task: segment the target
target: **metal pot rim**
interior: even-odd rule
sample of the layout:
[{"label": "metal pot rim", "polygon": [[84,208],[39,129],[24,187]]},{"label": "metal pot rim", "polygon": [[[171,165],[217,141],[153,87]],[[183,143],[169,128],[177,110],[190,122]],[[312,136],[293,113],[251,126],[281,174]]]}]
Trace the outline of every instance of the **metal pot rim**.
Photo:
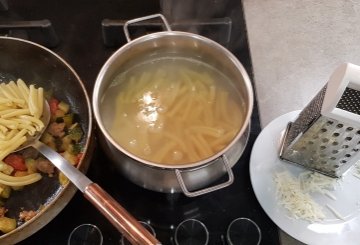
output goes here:
[{"label": "metal pot rim", "polygon": [[[167,169],[187,169],[196,168],[210,163],[220,157],[234,145],[244,133],[250,123],[250,120],[253,108],[253,88],[249,77],[244,67],[230,51],[216,42],[210,39],[200,35],[187,32],[175,31],[163,31],[149,34],[139,37],[129,42],[121,47],[110,56],[102,67],[96,79],[93,92],[92,103],[95,119],[101,132],[110,143],[118,150],[140,163],[154,168]],[[225,148],[208,158],[196,162],[185,164],[162,164],[150,161],[140,158],[129,152],[116,142],[105,127],[102,122],[98,105],[98,103],[101,99],[98,92],[99,91],[105,75],[110,65],[115,61],[125,52],[130,49],[134,48],[134,46],[150,40],[163,38],[170,36],[174,36],[190,38],[199,40],[207,45],[212,46],[224,53],[225,56],[228,57],[240,72],[242,74],[249,99],[248,100],[248,109],[243,124],[235,137]]]}]

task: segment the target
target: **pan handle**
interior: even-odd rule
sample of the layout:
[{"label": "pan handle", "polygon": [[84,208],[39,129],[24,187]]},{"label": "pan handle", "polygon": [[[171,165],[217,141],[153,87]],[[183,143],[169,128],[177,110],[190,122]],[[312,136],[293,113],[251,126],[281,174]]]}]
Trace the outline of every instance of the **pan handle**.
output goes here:
[{"label": "pan handle", "polygon": [[107,219],[126,237],[126,238],[131,244],[136,245],[161,245],[161,243],[143,226],[105,191],[98,184],[92,183],[85,188],[84,195]]},{"label": "pan handle", "polygon": [[234,180],[234,175],[231,169],[231,167],[227,158],[224,154],[221,158],[228,176],[228,180],[227,181],[214,186],[209,187],[195,191],[191,192],[188,190],[182,177],[182,172],[184,172],[187,170],[183,170],[175,169],[175,173],[180,186],[184,194],[189,197],[193,197],[201,195],[221,189],[226,187],[232,184]]},{"label": "pan handle", "polygon": [[125,21],[124,28],[123,26],[124,32],[128,43],[132,41],[130,35],[128,28],[129,25],[132,24],[143,21],[156,18],[160,18],[162,20],[165,27],[166,31],[171,31],[171,28],[165,17],[161,14],[152,14],[154,15],[150,15],[134,19],[130,20],[126,22]]}]

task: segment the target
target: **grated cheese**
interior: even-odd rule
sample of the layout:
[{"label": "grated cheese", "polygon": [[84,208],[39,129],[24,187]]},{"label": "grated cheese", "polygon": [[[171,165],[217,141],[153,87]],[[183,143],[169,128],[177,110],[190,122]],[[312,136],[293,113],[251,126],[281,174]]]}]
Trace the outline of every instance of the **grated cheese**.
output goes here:
[{"label": "grated cheese", "polygon": [[[300,178],[296,178],[292,176],[287,170],[283,172],[275,173],[274,180],[276,184],[277,190],[277,196],[280,202],[289,212],[294,218],[299,219],[303,219],[312,222],[323,220],[325,217],[321,206],[313,200],[309,193],[302,189],[301,185],[304,185],[305,182],[301,183]],[[307,189],[311,188],[307,185]]]}]

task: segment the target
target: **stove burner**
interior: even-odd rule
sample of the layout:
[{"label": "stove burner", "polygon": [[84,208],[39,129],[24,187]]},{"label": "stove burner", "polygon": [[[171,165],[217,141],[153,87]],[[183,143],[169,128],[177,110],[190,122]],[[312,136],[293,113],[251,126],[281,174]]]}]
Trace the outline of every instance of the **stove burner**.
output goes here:
[{"label": "stove burner", "polygon": [[[230,18],[226,17],[222,18],[217,18],[205,20],[183,20],[174,22],[170,24],[172,30],[188,32],[195,33],[209,38],[217,42],[226,47],[228,47],[230,41],[231,33],[231,29],[232,23]],[[123,27],[126,21],[127,20],[116,20],[104,19],[102,22],[102,29],[103,39],[105,46],[110,47],[114,47],[119,46],[126,43],[125,36],[120,34],[123,32]],[[138,23],[131,24],[131,26],[129,26],[131,34],[133,38],[141,36],[152,32],[156,32],[163,31],[163,23],[159,22],[159,21],[155,19],[153,20],[149,20]]]},{"label": "stove burner", "polygon": [[9,9],[8,4],[6,0],[0,0],[0,35],[19,38],[33,41],[41,44],[47,47],[52,48],[56,47],[59,43],[59,40],[50,21],[46,19],[40,20],[34,20],[28,21],[20,20],[21,18],[11,11]]},{"label": "stove burner", "polygon": [[[6,33],[5,36],[9,36],[21,38],[25,39],[29,39],[42,44],[50,48],[54,48],[59,44],[59,40],[50,21],[46,19],[42,20],[28,21],[0,21],[0,34],[3,35],[3,31],[7,31],[7,35]],[[26,33],[22,32],[19,32],[19,30],[26,31]]]}]

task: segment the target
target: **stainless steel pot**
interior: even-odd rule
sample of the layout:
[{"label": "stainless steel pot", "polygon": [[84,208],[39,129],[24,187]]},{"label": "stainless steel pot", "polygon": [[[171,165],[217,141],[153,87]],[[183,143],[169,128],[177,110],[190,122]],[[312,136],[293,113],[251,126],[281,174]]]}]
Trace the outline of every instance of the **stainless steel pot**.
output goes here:
[{"label": "stainless steel pot", "polygon": [[[107,154],[126,177],[136,184],[148,189],[161,192],[181,192],[190,197],[199,195],[223,188],[231,184],[234,178],[232,168],[241,156],[246,145],[249,133],[250,119],[253,107],[253,92],[250,80],[244,68],[232,53],[217,43],[202,36],[191,33],[172,31],[163,15],[157,14],[129,21],[123,26],[128,43],[114,53],[103,66],[99,73],[94,87],[92,103],[95,118],[101,131],[101,143]],[[104,126],[103,120],[100,109],[101,100],[105,92],[116,76],[134,66],[145,59],[149,61],[161,57],[166,57],[169,55],[190,58],[203,62],[214,67],[230,78],[235,88],[241,96],[245,112],[245,120],[237,135],[228,146],[221,151],[207,159],[198,162],[185,165],[175,165],[169,166],[143,160],[127,151],[116,142]],[[151,18],[162,18],[167,31],[146,35],[131,41],[128,29],[128,25]],[[207,186],[226,174],[228,175],[228,181],[212,186]]]}]

